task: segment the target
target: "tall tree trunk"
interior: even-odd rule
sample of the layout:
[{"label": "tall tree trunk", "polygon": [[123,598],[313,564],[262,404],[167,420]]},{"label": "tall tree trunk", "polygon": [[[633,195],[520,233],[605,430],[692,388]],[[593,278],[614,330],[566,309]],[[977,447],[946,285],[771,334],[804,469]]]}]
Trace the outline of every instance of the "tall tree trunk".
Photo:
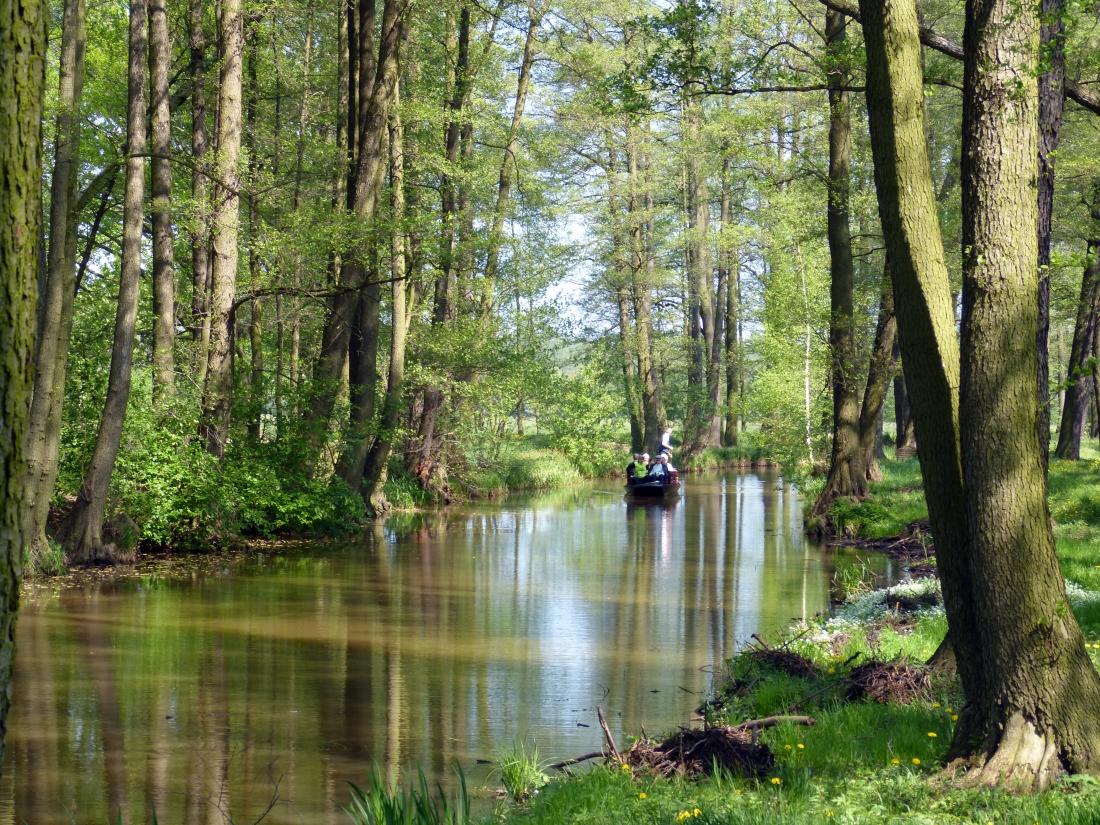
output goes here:
[{"label": "tall tree trunk", "polygon": [[[895,404],[895,458],[900,461],[912,458],[916,451],[915,434],[907,389],[903,372],[899,371],[894,378],[893,384]],[[895,341],[894,358],[895,362],[901,357],[900,342]]]},{"label": "tall tree trunk", "polygon": [[207,145],[205,70],[205,38],[202,0],[191,0],[190,17],[190,57],[192,120],[192,198],[195,204],[196,214],[190,238],[192,253],[192,295],[191,314],[192,334],[195,342],[194,359],[196,382],[201,387],[205,382],[210,332],[209,297],[210,283],[209,250],[208,180],[205,174]]},{"label": "tall tree trunk", "polygon": [[398,98],[399,90],[395,90],[394,109],[390,124],[389,139],[392,222],[390,267],[391,275],[391,343],[388,378],[379,431],[365,462],[363,485],[363,495],[376,513],[389,508],[383,490],[387,475],[387,463],[402,409],[407,320],[406,293],[405,193],[404,176],[404,137]]},{"label": "tall tree trunk", "polygon": [[[457,201],[454,174],[457,167],[462,121],[462,110],[466,100],[471,71],[470,58],[470,11],[468,3],[463,3],[459,17],[457,41],[450,27],[453,20],[448,14],[447,52],[455,51],[456,57],[453,77],[450,81],[449,119],[444,134],[445,166],[440,176],[441,222],[440,271],[435,284],[432,324],[433,329],[452,325],[456,314],[454,271],[456,247],[455,220]],[[418,427],[418,445],[409,453],[409,467],[424,486],[431,473],[436,419],[444,401],[444,392],[436,385],[425,387],[423,404]]]},{"label": "tall tree trunk", "polygon": [[1037,428],[1039,400],[1036,371],[1022,367],[1035,364],[1039,282],[1037,268],[1038,88],[1033,68],[1039,63],[1040,22],[1035,8],[1008,0],[969,0],[965,10],[962,172],[963,214],[963,304],[960,424],[972,597],[977,624],[966,628],[981,644],[982,683],[961,714],[951,753],[974,758],[967,784],[986,784],[1008,779],[1020,787],[1044,788],[1065,768],[1076,774],[1100,769],[1100,680],[1085,651],[1083,635],[1068,605],[1051,529],[1042,449]]},{"label": "tall tree trunk", "polygon": [[833,501],[839,498],[863,499],[868,496],[867,478],[860,441],[860,411],[857,384],[854,302],[855,277],[849,221],[851,134],[849,96],[845,88],[848,77],[843,55],[846,39],[846,17],[830,8],[826,13],[826,31],[827,49],[834,63],[829,75],[829,99],[830,109],[827,229],[830,254],[831,290],[830,342],[833,401],[833,438],[828,479],[811,512],[812,518],[826,518]]},{"label": "tall tree trunk", "polygon": [[26,437],[26,496],[22,522],[22,532],[28,555],[46,550],[45,528],[58,470],[65,379],[72,326],[76,272],[77,189],[79,166],[80,115],[86,41],[84,0],[67,0],[63,10],[54,164],[51,186],[50,241],[47,262],[47,278],[40,329],[34,386]]},{"label": "tall tree trunk", "polygon": [[[248,247],[249,287],[253,292],[259,287],[261,267],[259,251],[260,237],[260,220],[257,200],[259,185],[260,162],[257,144],[257,113],[259,93],[258,68],[258,29],[261,21],[258,16],[250,16],[246,23],[245,46],[247,54],[247,98],[245,102],[244,138],[246,143],[248,156]],[[260,439],[264,397],[263,318],[263,296],[256,295],[250,300],[251,316],[248,328],[250,356],[249,390],[252,412],[248,425],[249,434],[254,439]]]},{"label": "tall tree trunk", "polygon": [[[400,69],[401,54],[406,40],[406,5],[396,0],[388,0],[384,5],[377,56],[374,52],[373,23],[367,24],[373,17],[373,2],[364,0],[360,7],[359,22],[358,88],[359,110],[355,120],[357,128],[354,180],[349,193],[359,226],[370,227],[379,200],[377,190],[383,179],[382,157],[389,109]],[[314,422],[328,421],[336,398],[332,390],[341,379],[347,361],[351,330],[359,300],[358,290],[365,286],[370,237],[364,239],[353,259],[342,262],[341,285],[346,289],[334,298],[322,335],[322,349],[314,370],[314,378],[320,385],[307,416]]]},{"label": "tall tree trunk", "polygon": [[238,169],[240,157],[242,125],[242,87],[244,24],[241,0],[221,0],[219,35],[223,51],[218,94],[216,172],[212,195],[213,260],[210,297],[211,331],[206,379],[204,388],[201,431],[208,452],[223,460],[228,438],[233,400],[233,372],[235,341],[235,309],[240,215],[239,210],[240,175]]},{"label": "tall tree trunk", "polygon": [[0,144],[0,320],[0,410],[0,478],[4,479],[0,501],[0,644],[0,755],[2,759],[11,700],[15,646],[15,628],[21,585],[21,554],[24,546],[20,526],[23,503],[24,447],[33,377],[29,373],[35,354],[37,287],[40,271],[41,153],[48,4],[32,1],[5,5],[0,15],[0,133],[6,137]]},{"label": "tall tree trunk", "polygon": [[861,452],[861,461],[868,481],[880,481],[882,476],[876,457],[876,449],[880,447],[883,410],[894,362],[893,353],[897,326],[894,308],[894,293],[889,261],[884,264],[883,280],[878,319],[859,419],[859,448]]},{"label": "tall tree trunk", "polygon": [[727,155],[723,160],[722,193],[722,239],[721,246],[722,266],[727,284],[724,307],[718,306],[724,313],[724,340],[726,367],[725,406],[725,417],[722,435],[722,447],[737,447],[738,439],[739,385],[740,380],[739,319],[740,274],[739,255],[731,246],[732,240],[731,156]]},{"label": "tall tree trunk", "polygon": [[1094,370],[1090,363],[1094,347],[1098,310],[1100,303],[1100,202],[1100,176],[1094,180],[1090,230],[1086,257],[1087,263],[1084,269],[1068,368],[1068,378],[1055,455],[1059,459],[1079,460],[1081,440],[1084,434],[1094,380]]},{"label": "tall tree trunk", "polygon": [[133,354],[139,296],[144,191],[146,126],[147,9],[145,0],[130,0],[127,140],[122,252],[113,344],[105,405],[92,456],[77,498],[58,535],[69,556],[82,563],[114,562],[114,545],[104,546],[102,536],[110,481],[120,445],[131,385]]},{"label": "tall tree trunk", "polygon": [[172,55],[169,40],[166,0],[149,0],[149,54],[151,105],[151,172],[153,263],[153,390],[155,403],[162,404],[174,395],[175,300],[176,294],[171,205],[172,171],[170,158],[171,140],[169,73]]},{"label": "tall tree trunk", "polygon": [[692,321],[692,367],[688,377],[692,395],[689,432],[685,434],[685,453],[697,453],[719,443],[719,433],[715,432],[718,410],[718,375],[713,359],[716,342],[715,328],[716,312],[709,231],[710,215],[705,173],[700,155],[700,133],[703,115],[698,101],[693,99],[684,103],[684,114],[689,150],[686,160],[689,237],[689,269]]},{"label": "tall tree trunk", "polygon": [[[923,78],[916,6],[913,0],[864,0],[860,3],[867,63],[867,100],[878,204],[894,286],[895,309],[906,385],[910,389],[914,423],[921,446],[919,458],[950,630],[973,628],[976,621],[968,559],[966,518],[960,503],[964,498],[959,437],[959,348],[952,297],[938,221],[925,138]],[[972,632],[965,630],[955,640],[959,676],[967,696],[977,696],[982,680],[982,651]]]},{"label": "tall tree trunk", "polygon": [[487,251],[479,313],[482,324],[486,325],[491,317],[505,221],[508,215],[509,203],[519,148],[519,139],[537,44],[537,33],[548,5],[544,3],[537,9],[529,5],[529,22],[518,76],[517,87],[512,119],[499,175],[496,206],[494,210]]},{"label": "tall tree trunk", "polygon": [[1037,223],[1039,287],[1037,336],[1039,413],[1038,424],[1041,454],[1045,473],[1048,464],[1051,419],[1049,381],[1050,276],[1051,242],[1056,158],[1062,124],[1065,96],[1064,24],[1062,18],[1065,0],[1041,0],[1041,45],[1048,63],[1047,70],[1039,77],[1038,92],[1038,219]]},{"label": "tall tree trunk", "polygon": [[654,356],[652,306],[654,282],[654,262],[650,261],[648,212],[644,217],[640,214],[651,194],[649,187],[639,168],[639,155],[635,131],[627,123],[631,262],[630,266],[632,283],[631,295],[634,318],[634,342],[638,364],[638,386],[640,395],[643,438],[642,449],[656,456],[661,432],[656,364]]}]

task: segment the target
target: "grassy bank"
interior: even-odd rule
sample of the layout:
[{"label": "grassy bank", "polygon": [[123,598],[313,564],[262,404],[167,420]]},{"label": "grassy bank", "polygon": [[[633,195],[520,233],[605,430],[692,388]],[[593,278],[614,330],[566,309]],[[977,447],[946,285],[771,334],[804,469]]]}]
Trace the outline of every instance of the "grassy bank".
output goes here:
[{"label": "grassy bank", "polygon": [[[1058,554],[1064,577],[1088,588],[1100,591],[1100,453],[1093,442],[1082,448],[1083,459],[1079,461],[1050,460],[1048,480],[1048,494]],[[918,519],[928,518],[918,460],[914,458],[901,463],[888,459],[880,463],[884,477],[881,482],[871,484],[872,498],[862,503],[838,501],[832,506],[831,515],[839,531],[852,537],[867,538],[897,535],[905,531],[907,525]],[[805,492],[807,499],[816,492],[809,484]]]}]

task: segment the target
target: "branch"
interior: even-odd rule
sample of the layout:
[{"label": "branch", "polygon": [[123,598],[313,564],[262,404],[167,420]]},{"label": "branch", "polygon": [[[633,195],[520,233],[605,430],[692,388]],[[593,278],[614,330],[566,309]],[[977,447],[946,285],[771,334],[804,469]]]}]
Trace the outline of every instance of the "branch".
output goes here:
[{"label": "branch", "polygon": [[[921,43],[936,51],[958,60],[964,60],[964,50],[962,46],[939,34],[930,28],[922,25],[919,29],[919,38]],[[1100,116],[1100,96],[1085,86],[1067,78],[1064,83],[1066,96],[1084,108]],[[823,5],[845,15],[862,24],[858,5],[848,0],[819,0]]]}]

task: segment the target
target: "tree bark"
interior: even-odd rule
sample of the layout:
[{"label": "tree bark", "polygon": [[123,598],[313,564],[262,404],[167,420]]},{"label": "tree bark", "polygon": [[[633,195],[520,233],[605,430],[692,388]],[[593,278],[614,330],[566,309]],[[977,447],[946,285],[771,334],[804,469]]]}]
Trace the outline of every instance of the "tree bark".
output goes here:
[{"label": "tree bark", "polygon": [[[260,161],[257,143],[257,113],[259,93],[258,68],[258,40],[259,16],[251,15],[246,23],[245,38],[247,85],[247,97],[245,104],[244,136],[248,155],[248,249],[249,289],[256,290],[260,284],[261,261],[259,253],[260,235],[260,220],[257,199],[259,184]],[[249,435],[258,440],[261,434],[264,394],[263,315],[263,297],[258,295],[250,300],[251,315],[248,327],[250,359],[249,388],[251,415],[248,425]]]},{"label": "tree bark", "polygon": [[[1040,23],[1035,9],[1009,0],[969,0],[966,5],[962,159],[963,223],[963,304],[960,424],[972,597],[977,624],[966,628],[981,644],[982,690],[969,694],[950,754],[973,757],[967,784],[991,784],[1006,780],[1021,788],[1045,788],[1063,768],[1080,774],[1100,769],[1100,680],[1085,651],[1083,635],[1067,602],[1051,529],[1042,451],[1037,427],[1039,400],[1035,369],[1039,281],[1037,270],[1038,89],[1034,71],[1039,59]],[[957,648],[958,628],[950,626]]]},{"label": "tree bark", "polygon": [[77,225],[77,190],[79,166],[80,116],[86,42],[84,0],[67,0],[63,10],[54,165],[51,187],[50,236],[47,260],[47,276],[40,330],[34,385],[26,436],[26,496],[22,522],[22,533],[28,555],[46,550],[46,522],[58,471],[65,381],[74,308]]},{"label": "tree bark", "polygon": [[208,200],[208,180],[205,174],[207,143],[205,72],[205,38],[202,0],[191,0],[190,17],[190,57],[192,120],[192,196],[196,211],[190,236],[192,255],[192,277],[191,330],[195,345],[193,357],[197,385],[202,386],[205,382],[210,331],[209,296],[210,291]]},{"label": "tree bark", "polygon": [[1094,369],[1091,363],[1100,301],[1100,210],[1100,176],[1094,180],[1090,231],[1087,243],[1086,265],[1083,274],[1076,320],[1068,365],[1068,377],[1055,455],[1059,459],[1079,460],[1081,441],[1085,429],[1094,380]]},{"label": "tree bark", "polygon": [[212,195],[213,259],[210,302],[211,328],[207,371],[203,395],[201,434],[209,452],[220,460],[224,459],[232,413],[235,336],[235,310],[240,215],[239,210],[240,175],[238,168],[240,157],[242,122],[244,19],[240,0],[221,0],[219,35],[223,51],[218,93],[216,172]]},{"label": "tree bark", "polygon": [[3,756],[8,714],[11,706],[15,643],[15,626],[19,603],[23,541],[20,521],[23,504],[24,452],[33,377],[29,374],[35,357],[37,286],[40,272],[41,156],[47,22],[50,14],[48,4],[30,1],[5,4],[0,12],[0,134],[6,137],[0,144],[0,406],[4,413],[0,417],[0,521],[0,760]]},{"label": "tree bark", "polygon": [[1037,226],[1039,283],[1037,337],[1039,414],[1038,425],[1041,455],[1045,474],[1049,460],[1050,426],[1051,422],[1049,376],[1050,282],[1051,241],[1055,175],[1055,162],[1062,124],[1065,96],[1064,24],[1062,18],[1065,0],[1042,0],[1040,6],[1042,16],[1040,38],[1048,64],[1047,71],[1040,76],[1038,87],[1038,215]]},{"label": "tree bark", "polygon": [[149,0],[149,54],[151,105],[151,172],[153,263],[153,390],[155,403],[162,404],[174,396],[175,300],[176,296],[171,203],[172,173],[170,157],[171,139],[169,74],[172,55],[169,40],[166,0]]},{"label": "tree bark", "polygon": [[724,313],[724,341],[726,368],[725,379],[725,418],[722,436],[722,447],[736,447],[738,442],[738,426],[740,373],[741,365],[739,341],[740,321],[740,264],[739,255],[731,246],[732,222],[731,172],[732,159],[728,154],[723,160],[721,219],[722,229],[721,256],[726,286],[724,307],[718,306]]},{"label": "tree bark", "polygon": [[400,89],[396,89],[389,138],[392,219],[390,270],[391,274],[391,344],[386,396],[384,400],[379,431],[365,461],[362,493],[375,513],[389,509],[383,490],[387,475],[387,464],[402,408],[407,321],[406,294],[405,192],[404,179],[404,138],[398,97]]},{"label": "tree bark", "polygon": [[883,475],[876,459],[876,449],[881,447],[881,434],[883,410],[894,362],[893,352],[897,325],[894,307],[894,292],[888,259],[884,266],[878,321],[868,369],[868,373],[859,420],[859,445],[862,463],[868,481],[880,481]]},{"label": "tree bark", "polygon": [[982,650],[972,631],[976,621],[967,546],[968,529],[962,506],[964,494],[959,436],[959,350],[954,309],[940,232],[925,141],[923,78],[916,6],[913,0],[862,0],[861,5],[867,60],[867,101],[879,212],[892,272],[899,339],[906,384],[909,389],[929,517],[936,542],[937,557],[949,627],[964,629],[955,640],[961,683],[968,697],[978,696],[982,681]]},{"label": "tree bark", "polygon": [[[631,295],[634,318],[634,338],[638,361],[638,383],[641,399],[641,416],[643,435],[642,449],[656,456],[661,432],[661,425],[657,373],[655,361],[652,306],[655,277],[655,265],[650,248],[651,188],[641,173],[636,134],[628,123],[628,155],[631,267],[632,286]],[[642,207],[647,211],[644,218],[640,215]]]},{"label": "tree bark", "polygon": [[846,90],[848,72],[843,66],[843,52],[846,39],[846,17],[831,9],[826,12],[826,32],[827,48],[835,63],[829,75],[829,99],[830,107],[828,197],[827,213],[831,279],[830,347],[832,356],[833,422],[833,442],[827,481],[811,512],[813,518],[826,518],[832,503],[838,498],[864,499],[868,496],[867,477],[860,437],[860,411],[857,387],[854,300],[855,277],[849,221],[851,133],[849,97]]},{"label": "tree bark", "polygon": [[139,296],[145,165],[146,122],[147,8],[145,0],[130,0],[127,140],[122,252],[113,344],[105,405],[92,456],[77,498],[58,535],[70,558],[81,563],[114,563],[115,547],[103,544],[103,530],[110,480],[120,446],[132,379],[133,353]]},{"label": "tree bark", "polygon": [[[368,28],[372,31],[373,2],[366,0],[360,6],[359,24],[358,91],[359,107],[356,123],[354,178],[349,194],[359,224],[367,228],[371,225],[378,201],[377,190],[383,179],[384,165],[380,171],[389,109],[400,68],[401,53],[406,39],[407,6],[397,0],[388,0],[384,5],[377,56],[373,50],[374,37],[363,32]],[[341,286],[351,289],[334,297],[322,334],[322,349],[314,370],[314,378],[319,385],[308,414],[309,419],[315,422],[326,420],[330,417],[335,399],[333,389],[340,380],[348,357],[351,330],[359,300],[358,289],[366,286],[367,258],[370,246],[368,234],[352,258],[342,263]]]}]

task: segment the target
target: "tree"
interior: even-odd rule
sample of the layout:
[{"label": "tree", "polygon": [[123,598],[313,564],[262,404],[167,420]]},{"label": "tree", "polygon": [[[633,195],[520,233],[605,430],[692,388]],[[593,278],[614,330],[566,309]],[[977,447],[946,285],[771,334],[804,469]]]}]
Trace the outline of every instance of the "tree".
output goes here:
[{"label": "tree", "polygon": [[223,0],[219,25],[222,59],[219,82],[217,126],[216,130],[217,148],[212,197],[213,255],[210,294],[211,331],[202,405],[202,434],[209,452],[220,459],[224,459],[232,407],[234,346],[239,223],[240,153],[242,125],[242,83],[244,24],[240,0]]},{"label": "tree", "polygon": [[62,37],[59,67],[59,94],[50,207],[50,241],[47,263],[47,278],[38,340],[34,387],[27,433],[26,505],[22,520],[22,531],[29,555],[46,550],[46,523],[59,467],[64,394],[75,298],[78,207],[77,191],[80,155],[80,111],[84,78],[84,62],[86,45],[85,8],[83,0],[70,0],[63,6]]},{"label": "tree", "polygon": [[21,585],[23,483],[26,470],[24,448],[32,383],[31,366],[34,362],[39,230],[40,226],[41,144],[45,70],[46,32],[49,9],[45,4],[31,1],[0,6],[0,133],[6,136],[0,145],[0,324],[0,402],[5,415],[0,416],[0,634],[0,758],[3,752],[8,714],[11,706],[15,645],[15,629]]},{"label": "tree", "polygon": [[149,0],[149,55],[151,102],[151,160],[153,259],[153,291],[154,319],[153,340],[154,392],[162,402],[174,395],[175,385],[174,351],[176,316],[175,309],[176,295],[171,203],[172,187],[169,81],[171,57],[168,29],[167,0]]},{"label": "tree", "polygon": [[930,518],[936,541],[949,626],[966,701],[948,757],[970,760],[969,784],[1011,781],[1017,788],[1044,787],[1062,766],[1078,771],[1092,768],[1096,722],[1083,708],[1094,706],[1100,681],[1084,653],[1083,637],[1068,607],[1051,537],[1037,427],[1036,338],[1038,279],[1035,264],[1036,193],[1028,184],[1037,178],[1036,84],[1027,64],[1036,58],[1039,31],[1035,14],[1000,0],[972,0],[967,4],[963,171],[964,211],[964,315],[961,351],[957,347],[938,225],[931,221],[932,187],[924,145],[923,102],[916,7],[910,0],[865,0],[861,5],[868,59],[868,100],[880,213],[894,275],[903,363],[910,388]]},{"label": "tree", "polygon": [[846,17],[830,8],[826,13],[826,31],[827,49],[833,61],[829,71],[829,94],[830,116],[829,142],[828,203],[827,211],[831,282],[830,346],[832,356],[833,440],[828,479],[811,512],[812,518],[824,518],[837,497],[862,499],[868,496],[864,458],[860,443],[860,408],[857,390],[856,339],[854,308],[855,271],[853,259],[850,224],[850,119],[847,77],[841,52],[846,38]]},{"label": "tree", "polygon": [[110,482],[118,452],[131,388],[134,340],[138,310],[145,167],[146,113],[147,6],[145,0],[131,0],[129,32],[125,194],[122,250],[111,362],[106,399],[92,457],[76,500],[58,534],[70,557],[82,563],[113,562],[116,551],[115,544],[102,541]]}]

